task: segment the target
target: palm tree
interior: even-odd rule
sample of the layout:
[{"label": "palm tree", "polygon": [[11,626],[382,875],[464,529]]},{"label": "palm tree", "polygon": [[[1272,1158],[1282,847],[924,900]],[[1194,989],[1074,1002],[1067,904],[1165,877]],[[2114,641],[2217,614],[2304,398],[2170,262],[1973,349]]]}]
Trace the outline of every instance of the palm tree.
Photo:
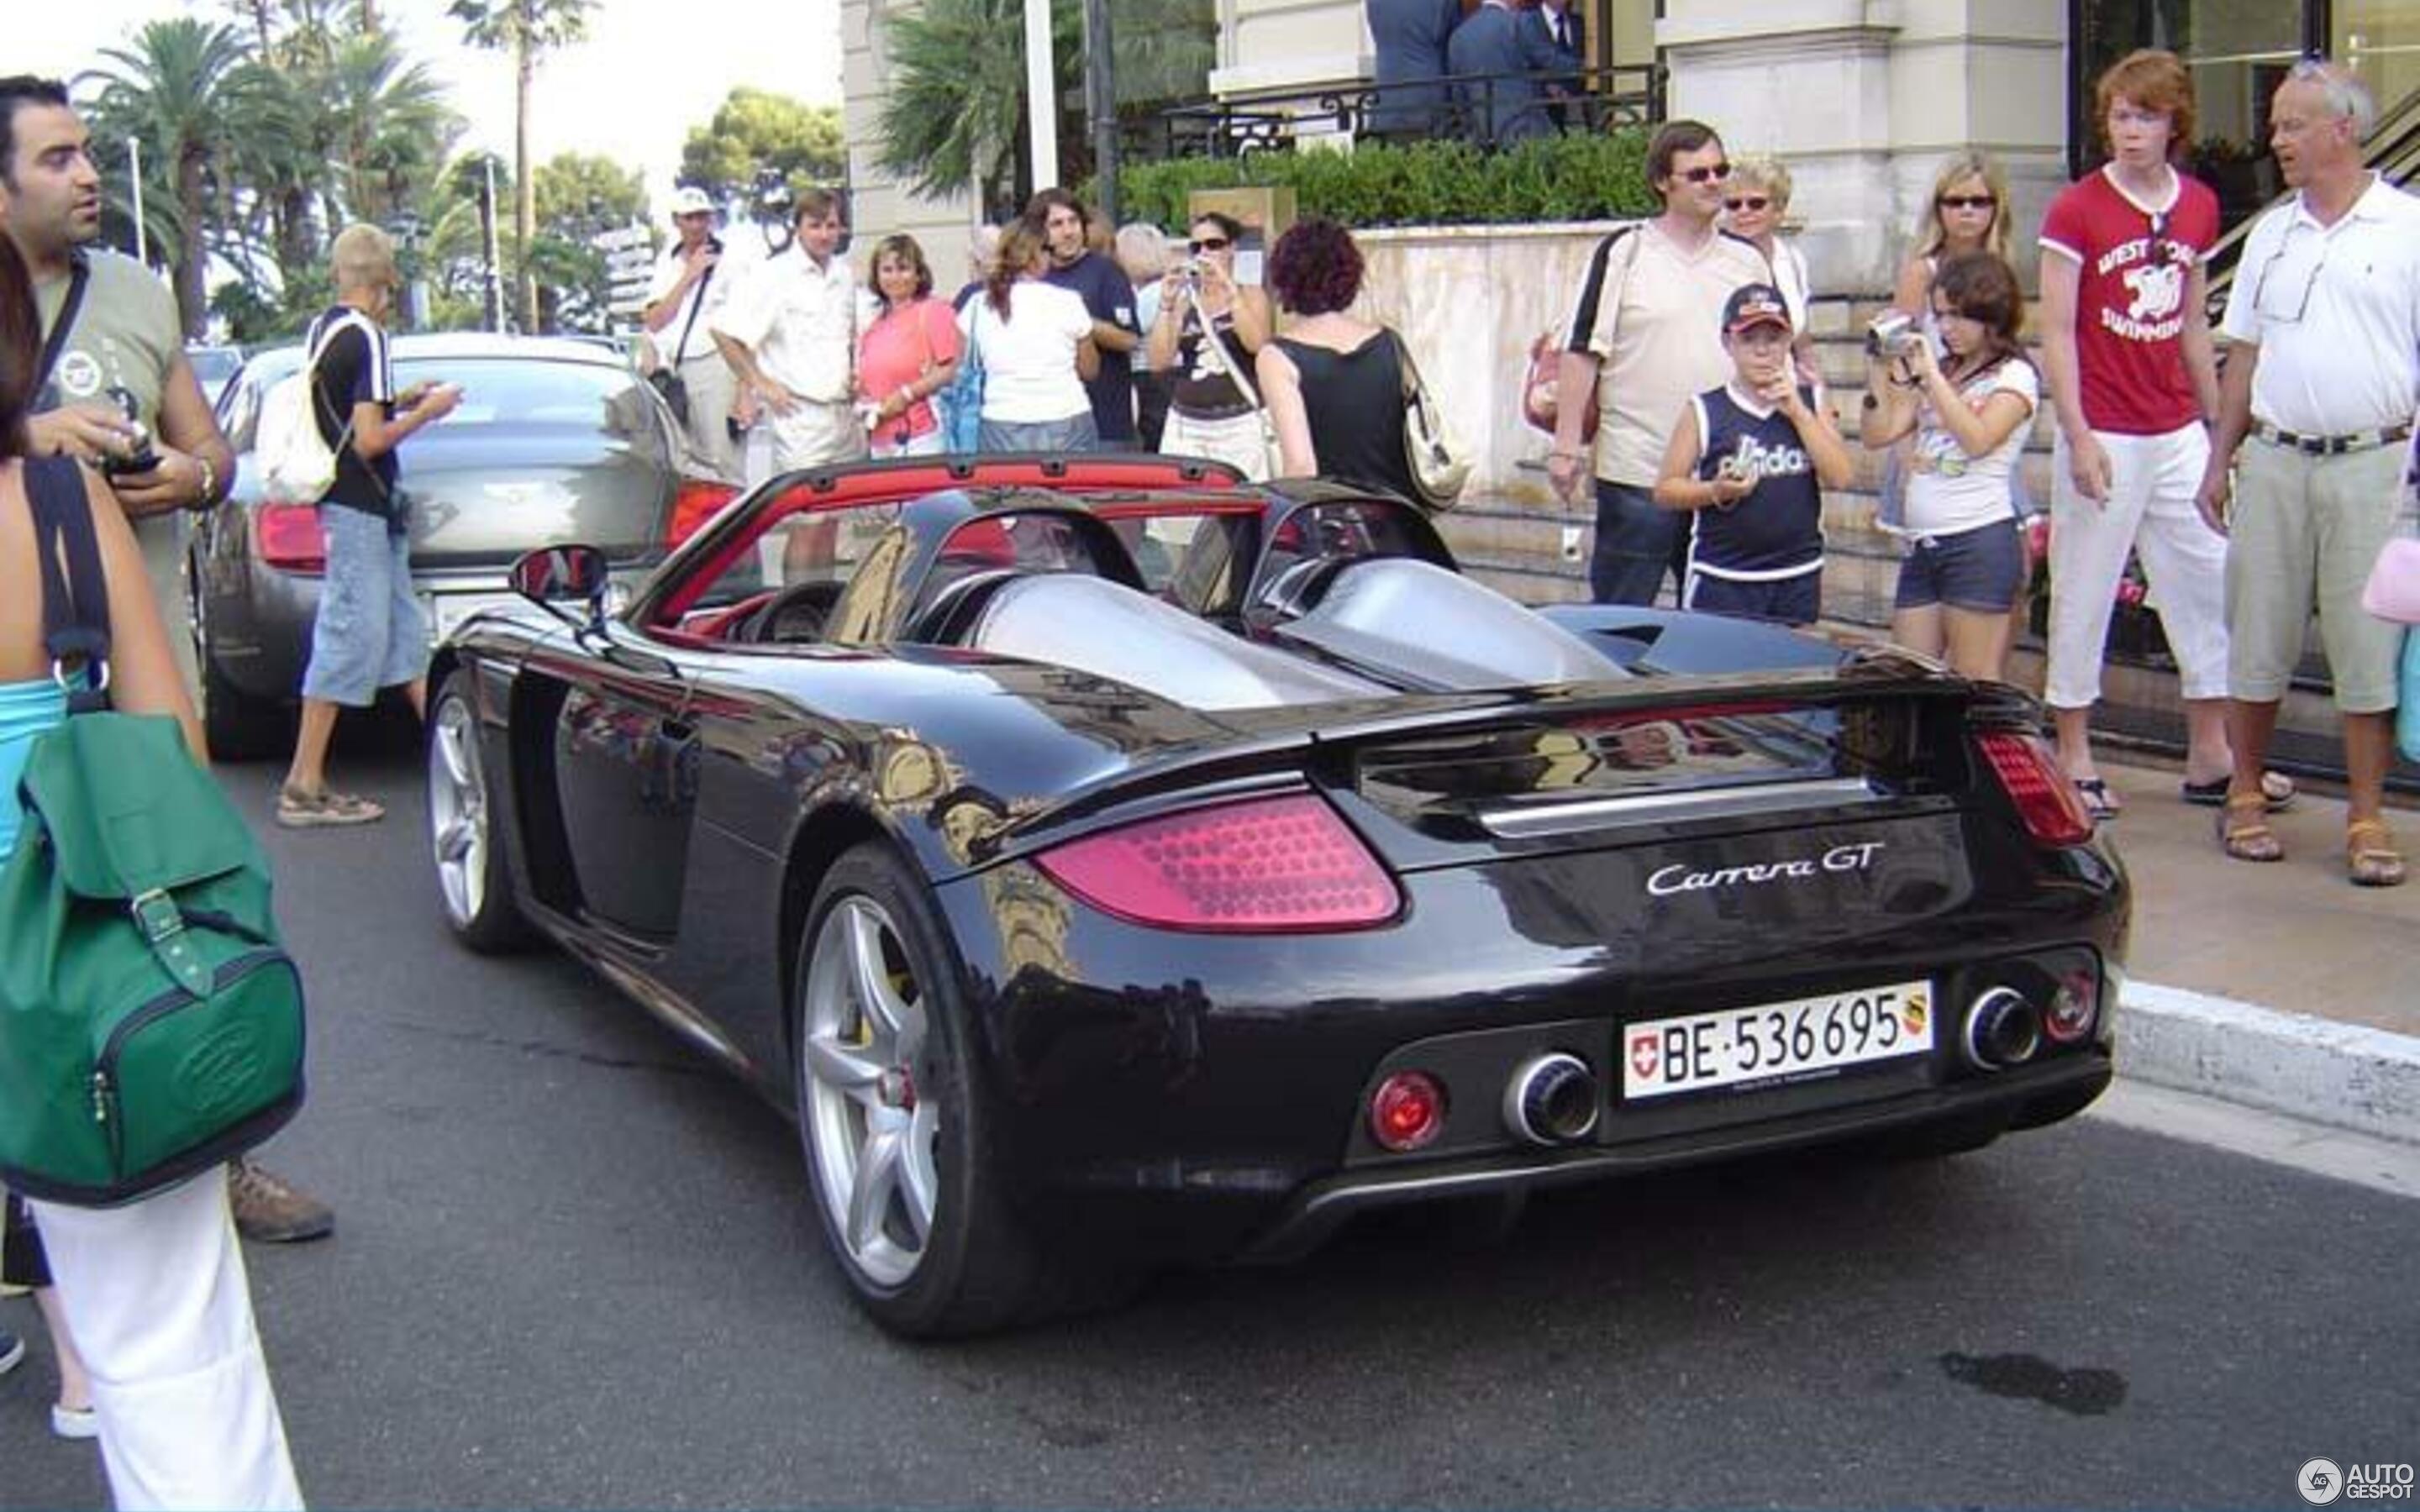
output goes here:
[{"label": "palm tree", "polygon": [[109,66],[79,78],[101,86],[89,113],[99,134],[120,141],[138,140],[164,180],[173,205],[173,242],[163,245],[169,257],[182,330],[188,339],[199,336],[207,315],[204,274],[209,253],[209,200],[213,169],[222,165],[233,141],[230,113],[232,84],[251,54],[247,40],[234,27],[182,17],[146,23],[128,48],[103,50]]},{"label": "palm tree", "polygon": [[530,156],[529,132],[534,80],[540,56],[546,52],[582,40],[597,0],[453,0],[448,13],[464,23],[467,38],[474,46],[512,52],[516,74],[515,214],[515,261],[521,270],[515,291],[519,320],[523,331],[535,329],[535,288],[528,256],[535,235],[534,167]]},{"label": "palm tree", "polygon": [[331,61],[320,100],[334,118],[334,151],[349,213],[355,219],[384,224],[407,204],[412,181],[435,174],[463,123],[448,104],[445,87],[423,64],[407,61],[391,35],[363,32],[342,39]]}]

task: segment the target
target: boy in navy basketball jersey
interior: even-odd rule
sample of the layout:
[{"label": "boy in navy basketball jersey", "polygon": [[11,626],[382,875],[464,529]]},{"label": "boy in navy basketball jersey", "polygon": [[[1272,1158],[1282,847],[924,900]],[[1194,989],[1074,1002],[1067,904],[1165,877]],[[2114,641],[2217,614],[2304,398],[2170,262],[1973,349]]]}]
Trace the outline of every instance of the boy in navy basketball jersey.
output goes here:
[{"label": "boy in navy basketball jersey", "polygon": [[1782,296],[1769,285],[1750,284],[1732,293],[1723,313],[1724,344],[1733,362],[1734,373],[1726,386],[1696,395],[1681,415],[1666,452],[1653,497],[1660,506],[1691,513],[1688,562],[1682,603],[1692,609],[1806,625],[1819,617],[1823,559],[1822,488],[1846,486],[1854,473],[1852,455],[1826,412],[1820,386],[1801,387],[1792,355],[1792,330]]}]

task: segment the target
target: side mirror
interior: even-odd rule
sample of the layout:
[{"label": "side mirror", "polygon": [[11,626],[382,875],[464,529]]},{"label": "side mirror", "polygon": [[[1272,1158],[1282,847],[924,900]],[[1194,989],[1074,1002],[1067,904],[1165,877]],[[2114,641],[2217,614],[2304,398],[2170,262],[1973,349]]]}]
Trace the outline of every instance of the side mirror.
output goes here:
[{"label": "side mirror", "polygon": [[509,569],[509,581],[516,592],[540,605],[586,601],[598,609],[609,580],[607,558],[599,548],[584,545],[570,545],[532,550],[516,559]]}]

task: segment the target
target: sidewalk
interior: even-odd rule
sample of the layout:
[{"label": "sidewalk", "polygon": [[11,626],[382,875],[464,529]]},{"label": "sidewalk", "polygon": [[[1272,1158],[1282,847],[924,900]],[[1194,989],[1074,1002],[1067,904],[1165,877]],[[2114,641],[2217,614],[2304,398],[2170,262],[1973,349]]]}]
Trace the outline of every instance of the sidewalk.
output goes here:
[{"label": "sidewalk", "polygon": [[[2344,806],[2338,795],[2306,787],[2292,808],[2271,820],[2288,852],[2284,862],[2267,866],[2229,860],[2216,844],[2214,810],[2182,803],[2174,766],[2119,764],[2103,755],[2103,772],[2125,811],[2106,828],[2133,877],[2135,915],[2119,1021],[2121,1075],[2412,1143],[2420,1138],[2420,878],[2394,889],[2357,888],[2344,880]],[[2399,843],[2420,868],[2420,810],[2389,810]]]}]

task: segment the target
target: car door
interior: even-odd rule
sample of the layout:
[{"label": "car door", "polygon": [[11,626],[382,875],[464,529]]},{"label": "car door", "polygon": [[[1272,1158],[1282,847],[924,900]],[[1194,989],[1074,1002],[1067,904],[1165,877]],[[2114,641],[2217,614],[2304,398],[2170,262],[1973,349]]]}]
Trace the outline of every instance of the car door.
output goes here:
[{"label": "car door", "polygon": [[676,932],[696,805],[697,750],[690,711],[697,670],[639,641],[618,624],[582,648],[532,663],[523,675],[560,677],[563,696],[553,724],[551,756],[565,840],[584,918],[641,944],[667,944]]}]

